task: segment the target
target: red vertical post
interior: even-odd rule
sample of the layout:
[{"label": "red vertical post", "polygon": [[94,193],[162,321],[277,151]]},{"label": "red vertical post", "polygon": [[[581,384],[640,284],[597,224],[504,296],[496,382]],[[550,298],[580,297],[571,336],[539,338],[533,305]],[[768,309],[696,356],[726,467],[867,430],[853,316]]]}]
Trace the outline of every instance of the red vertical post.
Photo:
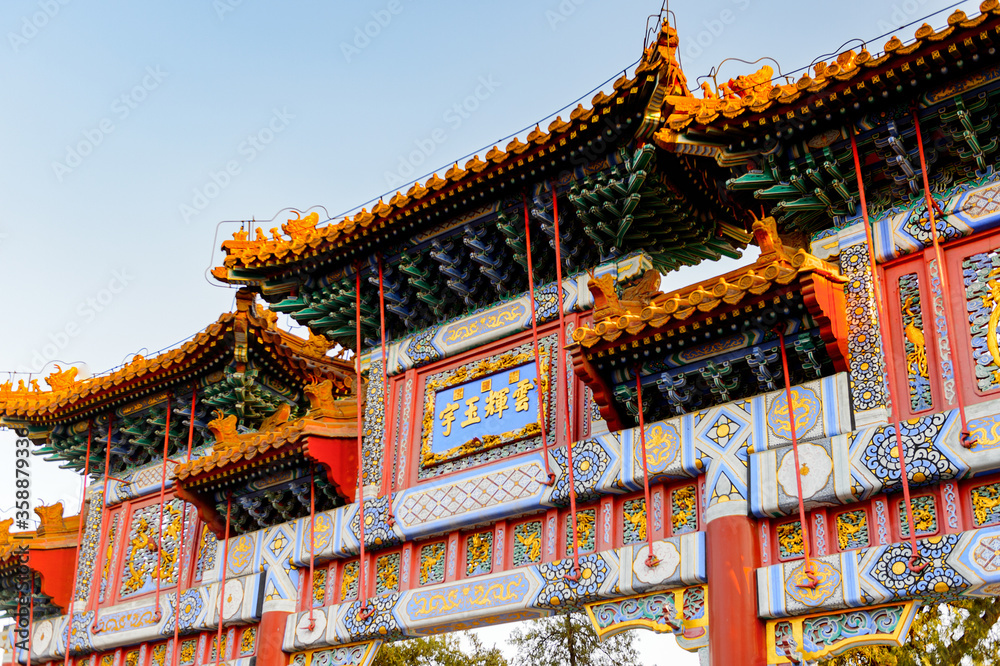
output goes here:
[{"label": "red vertical post", "polygon": [[288,662],[289,655],[282,651],[282,645],[286,621],[290,613],[283,611],[272,610],[262,613],[260,623],[258,627],[258,642],[256,663],[261,666],[285,666]]},{"label": "red vertical post", "polygon": [[756,535],[756,522],[747,516],[732,515],[715,518],[709,522],[706,529],[706,551],[708,584],[709,644],[710,662],[712,666],[764,666],[767,662],[767,656],[764,624],[757,616],[757,595],[755,573],[760,564],[760,558]]}]

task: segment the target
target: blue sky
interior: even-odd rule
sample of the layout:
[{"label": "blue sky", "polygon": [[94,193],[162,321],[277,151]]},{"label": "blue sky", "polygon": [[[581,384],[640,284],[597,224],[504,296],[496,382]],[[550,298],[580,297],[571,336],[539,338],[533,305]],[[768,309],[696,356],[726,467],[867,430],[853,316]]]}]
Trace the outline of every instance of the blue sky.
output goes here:
[{"label": "blue sky", "polygon": [[[441,167],[553,114],[639,59],[648,15],[660,12],[659,2],[578,0],[478,2],[396,0],[347,3],[247,0],[158,1],[6,0],[0,6],[0,75],[5,93],[0,99],[0,310],[0,371],[37,371],[53,360],[86,362],[93,372],[115,366],[141,350],[155,351],[192,335],[233,305],[232,291],[208,282],[205,271],[221,261],[217,245],[235,229],[224,220],[270,220],[285,208],[323,205],[332,215],[347,211],[398,186],[400,180]],[[775,57],[785,72],[800,68],[852,38],[871,39],[952,3],[932,0],[842,0],[834,4],[793,0],[723,0],[715,2],[674,2],[684,68],[691,83],[727,58]],[[79,500],[78,477],[53,473],[36,459],[34,493],[38,501]],[[721,70],[723,80],[757,68],[730,61]],[[709,265],[681,282],[723,272],[727,267]],[[0,514],[13,503],[9,491],[0,492]],[[2,451],[14,446],[10,433],[0,433]],[[966,1],[959,6],[974,15],[979,3]],[[906,41],[918,26],[896,31]],[[943,26],[947,12],[929,21]],[[868,47],[880,52],[884,37]],[[4,470],[0,487],[9,488]]]}]

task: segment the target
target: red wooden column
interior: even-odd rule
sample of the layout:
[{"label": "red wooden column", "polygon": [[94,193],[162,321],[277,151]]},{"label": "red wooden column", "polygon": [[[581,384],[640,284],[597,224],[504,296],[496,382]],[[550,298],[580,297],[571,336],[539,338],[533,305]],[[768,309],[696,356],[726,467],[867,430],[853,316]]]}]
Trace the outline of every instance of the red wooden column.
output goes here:
[{"label": "red wooden column", "polygon": [[281,650],[287,617],[292,613],[278,610],[269,610],[262,613],[260,623],[258,627],[258,642],[256,664],[260,666],[287,666],[289,656]]},{"label": "red wooden column", "polygon": [[725,515],[711,519],[706,528],[706,548],[708,587],[709,633],[710,666],[764,666],[767,662],[764,623],[757,618],[756,569],[761,565],[755,521],[744,515]]}]

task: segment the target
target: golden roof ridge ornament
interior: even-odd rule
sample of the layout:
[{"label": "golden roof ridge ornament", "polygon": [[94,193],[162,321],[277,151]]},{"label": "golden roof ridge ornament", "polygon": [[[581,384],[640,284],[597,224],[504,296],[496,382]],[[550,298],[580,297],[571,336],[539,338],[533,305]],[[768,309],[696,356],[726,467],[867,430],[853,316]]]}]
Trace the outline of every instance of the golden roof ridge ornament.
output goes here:
[{"label": "golden roof ridge ornament", "polygon": [[59,391],[71,387],[76,381],[76,377],[80,369],[72,365],[64,371],[58,363],[54,365],[55,370],[46,377],[45,381],[53,391]]},{"label": "golden roof ridge ornament", "polygon": [[222,410],[215,410],[213,413],[215,418],[207,423],[207,426],[214,438],[213,449],[217,450],[229,447],[239,443],[240,439],[240,435],[237,429],[238,418],[233,414],[227,416]]},{"label": "golden roof ridge ornament", "polygon": [[653,296],[658,293],[658,288],[661,277],[658,271],[649,268],[643,275],[639,282],[631,287],[625,289],[620,300],[617,295],[615,287],[615,276],[610,273],[588,280],[588,286],[594,298],[594,320],[598,321],[628,314],[637,315],[649,304]]},{"label": "golden roof ridge ornament", "polygon": [[[262,227],[255,227],[254,238],[250,240],[248,228],[241,227],[233,233],[232,239],[223,242],[221,248],[227,255],[223,266],[234,266],[238,259],[245,256],[255,254],[277,255],[287,251],[286,244],[303,248],[307,245],[318,243],[323,238],[324,230],[316,228],[319,223],[319,213],[315,211],[303,217],[299,211],[294,211],[296,218],[289,218],[279,227],[270,228],[271,238],[266,235]],[[280,232],[286,234],[290,240],[285,239]]]},{"label": "golden roof ridge ornament", "polygon": [[318,213],[314,211],[303,218],[298,211],[293,211],[296,215],[296,219],[288,219],[286,223],[282,225],[283,231],[293,240],[300,240],[311,235],[315,231],[319,221],[319,217]]},{"label": "golden roof ridge ornament", "polygon": [[679,44],[679,38],[676,29],[670,25],[668,18],[663,18],[660,31],[657,40],[649,47],[648,58],[655,54],[659,56],[661,63],[661,77],[664,82],[663,87],[667,96],[694,97],[688,89],[687,80],[677,57],[677,51]]},{"label": "golden roof ridge ornament", "polygon": [[65,523],[63,503],[61,501],[54,504],[46,506],[38,506],[34,508],[34,512],[39,516],[40,524],[36,531],[37,536],[43,536],[47,534],[56,534],[70,532],[70,528]]},{"label": "golden roof ridge ornament", "polygon": [[310,409],[306,418],[313,419],[321,418],[342,420],[356,417],[358,406],[357,392],[354,396],[336,398],[333,394],[333,382],[328,379],[320,382],[315,381],[305,386],[303,390],[310,403]]}]

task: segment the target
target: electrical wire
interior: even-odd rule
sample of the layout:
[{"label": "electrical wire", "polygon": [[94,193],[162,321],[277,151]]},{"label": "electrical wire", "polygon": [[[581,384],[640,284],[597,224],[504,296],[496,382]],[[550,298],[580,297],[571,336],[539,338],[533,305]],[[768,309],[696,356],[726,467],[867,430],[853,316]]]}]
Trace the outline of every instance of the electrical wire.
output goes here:
[{"label": "electrical wire", "polygon": [[357,422],[357,462],[358,466],[357,495],[359,506],[359,591],[360,607],[358,615],[358,619],[362,621],[367,620],[373,612],[367,608],[367,580],[365,548],[364,486],[363,471],[363,411],[361,407],[361,315],[360,311],[361,297],[360,265],[356,264],[355,268],[356,288],[355,298],[356,302],[356,348],[354,357],[355,365],[355,382]]},{"label": "electrical wire", "polygon": [[[108,484],[110,469],[110,460],[113,416],[112,412],[108,417],[108,429],[106,449],[104,475],[102,496],[104,505],[108,505],[107,496]],[[104,551],[105,541],[104,541],[106,530],[102,530],[100,536],[96,553],[99,559]],[[91,628],[92,633],[99,633],[100,629],[96,613]],[[110,575],[110,563],[109,565],[109,577]]]},{"label": "electrical wire", "polygon": [[316,625],[314,614],[315,601],[314,597],[315,581],[314,577],[315,573],[315,485],[314,481],[315,471],[315,462],[310,467],[310,551],[309,574],[309,581],[310,589],[308,593],[309,605],[309,622],[308,629],[310,632],[314,630]]},{"label": "electrical wire", "polygon": [[[382,363],[383,403],[385,414],[389,413],[388,408],[390,396],[390,388],[388,380],[388,359],[386,349],[386,322],[383,265],[383,258],[381,252],[377,252],[379,291],[381,347]],[[382,489],[387,494],[387,522],[390,527],[395,523],[393,511],[393,479],[395,472],[395,451],[386,446],[383,457],[383,463],[388,456],[388,474],[383,475]]]}]

